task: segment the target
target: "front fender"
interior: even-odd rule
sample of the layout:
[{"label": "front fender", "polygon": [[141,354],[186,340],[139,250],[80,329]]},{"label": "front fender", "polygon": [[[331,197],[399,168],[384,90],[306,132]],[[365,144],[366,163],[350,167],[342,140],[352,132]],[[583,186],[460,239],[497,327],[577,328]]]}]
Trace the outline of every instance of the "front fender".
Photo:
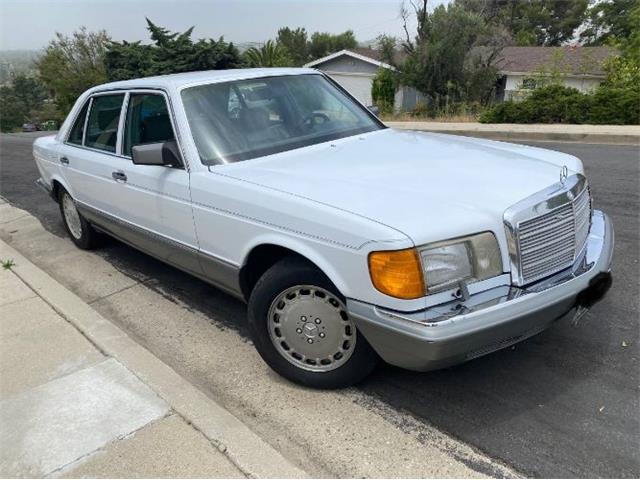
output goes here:
[{"label": "front fender", "polygon": [[250,240],[244,247],[241,254],[243,259],[241,267],[245,266],[250,255],[254,249],[263,245],[272,245],[282,247],[290,250],[302,256],[314,264],[325,273],[343,295],[347,296],[351,289],[350,288],[348,279],[334,266],[334,262],[328,260],[331,256],[347,257],[346,252],[342,253],[345,247],[332,247],[319,243],[312,243],[290,236],[282,235],[272,232],[266,232]]}]

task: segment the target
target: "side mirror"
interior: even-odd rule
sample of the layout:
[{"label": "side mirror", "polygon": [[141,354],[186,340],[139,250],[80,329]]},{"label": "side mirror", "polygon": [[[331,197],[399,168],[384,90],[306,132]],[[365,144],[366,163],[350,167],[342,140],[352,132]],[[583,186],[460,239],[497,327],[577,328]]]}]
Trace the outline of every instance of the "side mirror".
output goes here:
[{"label": "side mirror", "polygon": [[378,107],[379,106],[372,105],[371,106],[367,106],[368,110],[374,115],[377,117],[379,116],[380,111]]},{"label": "side mirror", "polygon": [[134,164],[139,165],[153,165],[175,167],[182,167],[182,163],[176,141],[170,139],[169,141],[137,145],[132,148],[132,159]]}]

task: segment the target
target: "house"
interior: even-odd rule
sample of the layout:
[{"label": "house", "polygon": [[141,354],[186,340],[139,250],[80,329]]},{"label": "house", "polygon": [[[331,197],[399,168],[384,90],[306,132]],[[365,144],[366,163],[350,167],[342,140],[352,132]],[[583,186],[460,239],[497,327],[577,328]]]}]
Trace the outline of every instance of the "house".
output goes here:
[{"label": "house", "polygon": [[380,68],[395,70],[393,66],[381,61],[379,52],[372,49],[359,48],[350,50],[342,50],[308,63],[304,66],[320,70],[327,74],[359,100],[363,104],[368,106],[373,104],[371,93],[373,79]]},{"label": "house", "polygon": [[561,78],[564,85],[575,88],[582,92],[587,92],[596,88],[607,77],[603,67],[605,60],[618,54],[616,49],[609,47],[590,47],[571,46],[567,47],[506,47],[500,52],[494,64],[498,67],[500,76],[497,84],[496,101],[521,98],[527,91],[536,87],[538,83],[553,75]]},{"label": "house", "polygon": [[[527,91],[536,87],[546,77],[555,75],[562,79],[564,84],[584,92],[594,89],[606,78],[603,66],[605,60],[617,54],[617,50],[610,47],[590,47],[571,46],[567,47],[506,47],[498,54],[494,63],[498,68],[499,77],[496,86],[496,101],[521,98]],[[366,106],[372,105],[371,89],[374,77],[380,68],[395,69],[395,67],[382,61],[378,51],[368,48],[358,48],[347,50],[342,50],[308,63],[304,66],[323,71],[335,80]],[[401,86],[396,93],[394,110],[399,111],[411,111],[418,103],[428,103],[427,97],[411,87]],[[401,52],[397,52],[398,58],[393,61],[399,65],[403,60]]]},{"label": "house", "polygon": [[[342,50],[308,63],[304,67],[316,68],[327,74],[348,91],[365,106],[374,105],[371,93],[374,77],[380,68],[396,70],[394,66],[382,61],[379,51],[369,48],[357,48],[348,50]],[[417,104],[426,102],[426,97],[411,87],[401,86],[396,92],[393,108],[397,111],[407,111],[413,109]],[[393,62],[400,64],[403,60],[403,52],[397,52]]]}]

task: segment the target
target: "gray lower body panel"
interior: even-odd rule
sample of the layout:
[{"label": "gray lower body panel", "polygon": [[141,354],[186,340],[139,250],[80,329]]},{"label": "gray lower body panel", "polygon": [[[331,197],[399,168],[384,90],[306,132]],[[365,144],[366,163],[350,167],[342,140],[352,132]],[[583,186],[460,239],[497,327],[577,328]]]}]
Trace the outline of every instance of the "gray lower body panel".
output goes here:
[{"label": "gray lower body panel", "polygon": [[236,266],[202,253],[198,250],[166,238],[144,229],[130,224],[110,215],[78,202],[77,206],[79,211],[89,222],[100,230],[152,256],[201,279],[239,298],[244,300],[239,281],[239,275],[240,269]]}]

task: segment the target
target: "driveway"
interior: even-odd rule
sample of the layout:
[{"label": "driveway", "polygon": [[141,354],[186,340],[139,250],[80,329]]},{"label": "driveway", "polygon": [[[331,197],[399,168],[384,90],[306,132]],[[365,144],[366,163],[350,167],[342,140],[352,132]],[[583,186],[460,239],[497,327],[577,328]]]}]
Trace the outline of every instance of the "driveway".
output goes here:
[{"label": "driveway", "polygon": [[[520,471],[523,475],[541,477],[640,477],[640,410],[639,307],[639,201],[640,167],[638,146],[540,143],[535,145],[574,154],[584,160],[596,207],[611,214],[616,230],[613,290],[577,325],[562,323],[514,347],[447,370],[420,374],[384,366],[357,389],[338,393],[419,438],[422,425],[433,426]],[[166,319],[149,301],[149,309],[138,308],[135,314],[121,306],[124,301],[136,302],[131,287],[92,304],[173,368],[213,396],[232,395],[233,387],[208,359],[202,332],[185,319],[183,324]],[[246,341],[245,306],[209,286],[116,241],[110,241],[96,253],[129,278],[139,280],[158,293],[158,299],[181,306],[188,313],[209,319],[207,335],[232,335]],[[30,153],[31,135],[5,135],[1,136],[0,194],[12,203],[36,216],[50,233],[62,238],[64,234],[57,207],[33,184],[38,175]],[[235,415],[252,417],[254,428],[268,432],[273,424],[262,424],[260,415],[246,406],[261,392],[247,390],[246,405],[236,405]],[[35,263],[47,264],[47,250],[27,245],[12,244]],[[48,272],[71,288],[83,289],[49,265]],[[492,476],[501,474],[484,464],[477,469]],[[367,424],[345,425],[343,429],[364,430]],[[327,411],[326,416],[340,416],[339,412]],[[296,419],[303,426],[306,418]]]}]

